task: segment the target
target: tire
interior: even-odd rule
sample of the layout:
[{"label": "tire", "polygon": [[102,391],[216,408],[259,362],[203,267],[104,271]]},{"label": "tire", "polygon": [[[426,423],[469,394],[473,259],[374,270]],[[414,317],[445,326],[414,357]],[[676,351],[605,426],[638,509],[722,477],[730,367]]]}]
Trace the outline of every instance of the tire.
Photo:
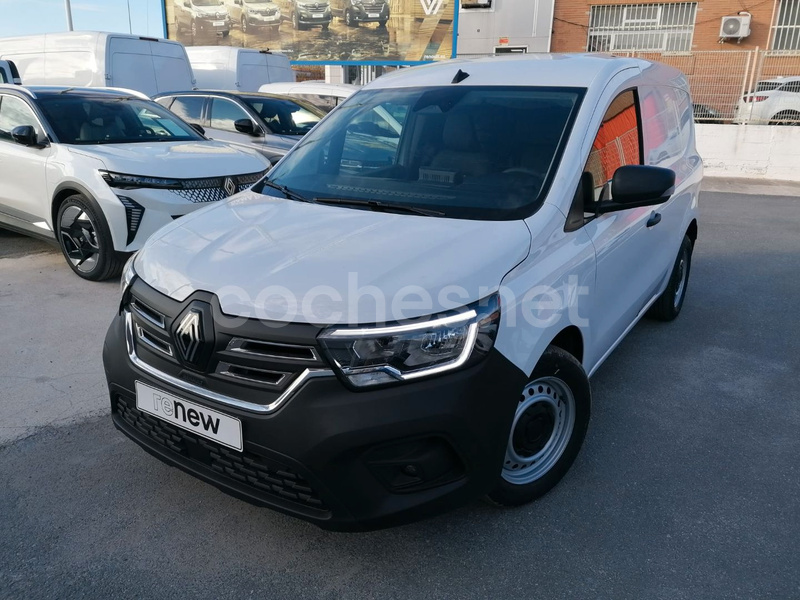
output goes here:
[{"label": "tire", "polygon": [[800,126],[800,112],[792,110],[784,110],[774,115],[768,124],[773,125],[791,125]]},{"label": "tire", "polygon": [[666,322],[674,320],[679,315],[684,302],[688,285],[693,247],[693,243],[688,236],[684,236],[679,252],[673,267],[667,287],[660,297],[651,307],[646,316],[651,318]]},{"label": "tire", "polygon": [[321,30],[324,31],[328,31],[329,29],[329,24],[327,23],[322,25],[321,26]]},{"label": "tire", "polygon": [[247,23],[247,19],[244,15],[241,20],[241,30],[243,34],[247,34],[248,32]]},{"label": "tire", "polygon": [[567,473],[578,454],[587,433],[591,409],[591,391],[588,377],[579,361],[569,353],[555,346],[549,346],[535,367],[528,384],[523,389],[509,436],[507,450],[498,484],[488,496],[489,501],[502,506],[517,506],[536,500],[552,489]]},{"label": "tire", "polygon": [[229,36],[230,32],[231,31],[223,31],[222,33],[222,37],[225,38]]},{"label": "tire", "polygon": [[302,29],[301,28],[301,24],[300,26],[299,18],[296,12],[293,12],[292,17],[292,23],[293,29],[298,30]]},{"label": "tire", "polygon": [[378,24],[380,25],[378,26],[382,28],[386,27],[387,21],[385,20],[380,20]]},{"label": "tire", "polygon": [[353,17],[351,9],[346,9],[344,17],[345,25],[348,27],[357,27],[358,23]]},{"label": "tire", "polygon": [[65,199],[59,208],[55,225],[59,243],[67,263],[78,276],[91,281],[102,281],[119,275],[128,257],[127,253],[121,253],[114,250],[111,234],[105,218],[97,203],[79,193]]}]

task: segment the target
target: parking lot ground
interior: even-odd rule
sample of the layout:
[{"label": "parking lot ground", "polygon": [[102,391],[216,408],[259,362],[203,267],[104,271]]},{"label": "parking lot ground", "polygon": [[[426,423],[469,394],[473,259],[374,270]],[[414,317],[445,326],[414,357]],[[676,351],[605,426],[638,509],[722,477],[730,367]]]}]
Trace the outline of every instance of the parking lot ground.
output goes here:
[{"label": "parking lot ground", "polygon": [[[799,322],[797,304],[800,297],[800,198],[707,192],[701,196],[702,221],[683,315],[673,323],[640,322],[593,378],[594,404],[588,438],[573,468],[554,491],[533,505],[507,511],[476,503],[446,515],[399,528],[365,534],[337,534],[239,501],[155,460],[114,430],[106,413],[100,357],[103,336],[116,300],[116,285],[79,282],[51,251],[0,260],[0,425],[13,421],[26,428],[0,447],[0,598],[485,598],[742,599],[800,597],[800,466]],[[26,413],[26,402],[41,408]]]}]

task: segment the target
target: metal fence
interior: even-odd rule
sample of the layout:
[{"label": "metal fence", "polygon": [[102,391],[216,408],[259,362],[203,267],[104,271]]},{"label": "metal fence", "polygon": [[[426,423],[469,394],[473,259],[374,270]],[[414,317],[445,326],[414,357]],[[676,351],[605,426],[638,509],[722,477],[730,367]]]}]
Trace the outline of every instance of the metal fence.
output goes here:
[{"label": "metal fence", "polygon": [[[630,56],[665,63],[682,71],[688,78],[695,108],[695,120],[699,122],[720,123],[800,124],[800,84],[768,82],[773,79],[788,77],[800,77],[800,51],[767,51],[756,49],[750,50],[676,52],[630,51],[613,53],[619,56]],[[758,100],[767,97],[756,93],[777,86],[785,87],[780,103],[770,100]],[[458,55],[465,58],[473,55]]]}]

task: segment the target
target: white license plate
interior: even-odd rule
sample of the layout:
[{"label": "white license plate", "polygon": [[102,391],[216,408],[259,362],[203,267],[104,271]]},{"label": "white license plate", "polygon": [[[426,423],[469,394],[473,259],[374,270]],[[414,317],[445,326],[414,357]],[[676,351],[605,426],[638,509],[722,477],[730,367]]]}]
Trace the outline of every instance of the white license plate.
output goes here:
[{"label": "white license plate", "polygon": [[379,18],[380,15],[377,13],[368,13],[368,18]]},{"label": "white license plate", "polygon": [[139,410],[162,420],[228,447],[241,452],[243,448],[242,426],[240,420],[200,405],[182,399],[137,381],[136,386],[136,403]]},{"label": "white license plate", "polygon": [[223,21],[215,21],[211,24],[216,27],[220,27],[225,25],[225,22]]},{"label": "white license plate", "polygon": [[325,14],[321,13],[314,13],[313,15],[312,13],[312,18],[319,19],[323,18]]}]

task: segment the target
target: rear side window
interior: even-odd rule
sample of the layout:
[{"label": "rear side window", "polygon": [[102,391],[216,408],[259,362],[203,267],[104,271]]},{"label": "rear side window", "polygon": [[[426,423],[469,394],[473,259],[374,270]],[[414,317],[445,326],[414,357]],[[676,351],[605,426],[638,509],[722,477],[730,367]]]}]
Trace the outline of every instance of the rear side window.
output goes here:
[{"label": "rear side window", "polygon": [[800,81],[793,81],[785,84],[780,87],[779,90],[782,91],[796,93],[800,93]]},{"label": "rear side window", "polygon": [[594,181],[595,197],[597,198],[601,189],[612,177],[618,167],[641,164],[640,134],[641,128],[637,107],[636,95],[631,89],[617,96],[607,110],[593,144],[585,169],[592,174]]},{"label": "rear side window", "polygon": [[184,96],[182,97],[176,97],[170,107],[170,110],[185,121],[191,124],[198,124],[202,125],[202,114],[203,106],[205,102],[205,98],[201,96]]}]

